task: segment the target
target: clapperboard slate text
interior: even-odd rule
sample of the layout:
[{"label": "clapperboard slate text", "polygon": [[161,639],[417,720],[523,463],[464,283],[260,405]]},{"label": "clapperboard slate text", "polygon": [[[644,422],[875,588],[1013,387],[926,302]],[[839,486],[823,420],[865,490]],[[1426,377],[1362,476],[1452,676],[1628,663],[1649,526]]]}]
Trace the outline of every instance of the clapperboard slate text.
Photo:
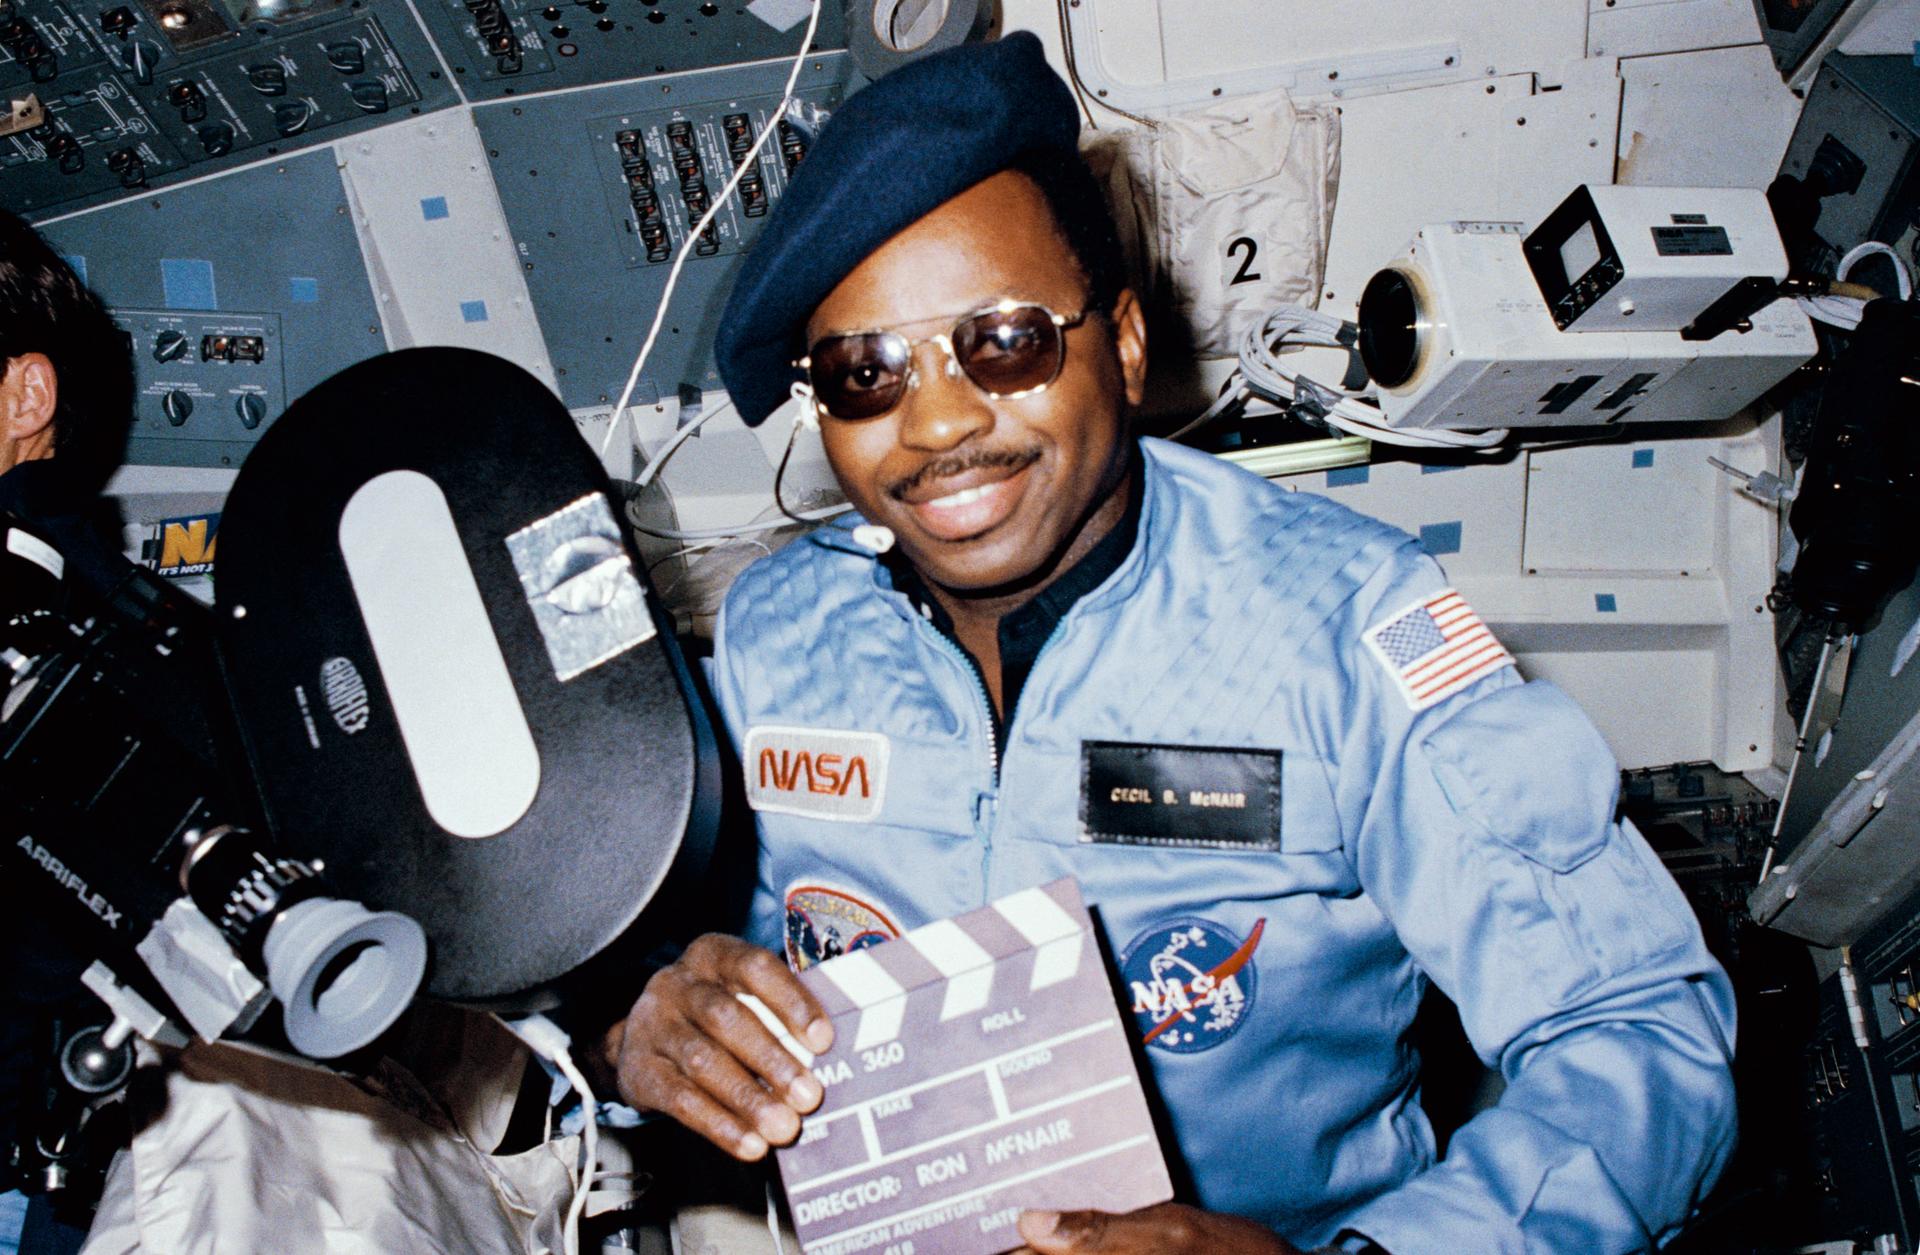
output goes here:
[{"label": "clapperboard slate text", "polygon": [[1075,881],[1062,879],[815,966],[800,977],[830,1012],[837,1038],[830,1052],[816,1058],[780,1034],[825,1084],[825,1103],[806,1119],[798,1143],[779,1152],[780,1171],[805,1255],[992,1255],[1021,1245],[1014,1221],[1022,1208],[1129,1210],[1169,1199],[1173,1193],[1121,1022]]}]

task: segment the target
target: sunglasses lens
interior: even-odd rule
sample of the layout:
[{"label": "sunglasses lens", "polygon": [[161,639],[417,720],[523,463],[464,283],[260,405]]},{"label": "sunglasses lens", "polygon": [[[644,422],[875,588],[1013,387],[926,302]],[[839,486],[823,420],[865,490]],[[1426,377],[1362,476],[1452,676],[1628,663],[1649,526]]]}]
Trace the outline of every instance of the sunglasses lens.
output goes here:
[{"label": "sunglasses lens", "polygon": [[1047,310],[1038,306],[1022,306],[1007,310],[993,310],[970,318],[955,328],[954,349],[961,367],[980,388],[998,397],[1045,387],[1057,377],[1062,363],[1063,336]]},{"label": "sunglasses lens", "polygon": [[810,351],[810,377],[815,396],[828,413],[843,420],[878,417],[894,407],[905,390],[912,353],[905,339],[896,333],[880,332],[825,338]]}]

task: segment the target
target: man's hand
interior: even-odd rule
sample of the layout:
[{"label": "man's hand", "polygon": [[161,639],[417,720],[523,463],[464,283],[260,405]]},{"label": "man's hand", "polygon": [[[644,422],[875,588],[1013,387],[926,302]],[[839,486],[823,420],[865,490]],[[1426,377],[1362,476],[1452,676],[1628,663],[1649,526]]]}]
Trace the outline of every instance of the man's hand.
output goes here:
[{"label": "man's hand", "polygon": [[788,1144],[798,1136],[801,1116],[815,1109],[825,1096],[822,1086],[735,995],[754,994],[799,1041],[818,1054],[831,1046],[833,1030],[821,1006],[775,954],[728,936],[710,933],[696,940],[676,963],[654,975],[624,1021],[609,1032],[600,1046],[604,1062],[617,1074],[619,1090],[629,1105],[670,1115],[742,1161],[764,1158],[770,1146]]},{"label": "man's hand", "polygon": [[1265,1228],[1249,1220],[1210,1213],[1174,1203],[1167,1203],[1124,1214],[1085,1211],[1060,1213],[1024,1211],[1017,1222],[1022,1239],[1036,1255],[1281,1255],[1303,1255],[1298,1249]]}]

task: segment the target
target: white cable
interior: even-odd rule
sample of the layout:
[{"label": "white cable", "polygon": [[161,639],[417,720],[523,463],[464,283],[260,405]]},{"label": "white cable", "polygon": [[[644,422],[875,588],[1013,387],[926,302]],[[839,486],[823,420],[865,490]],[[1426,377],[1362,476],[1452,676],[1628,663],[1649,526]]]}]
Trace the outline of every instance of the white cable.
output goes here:
[{"label": "white cable", "polygon": [[1910,300],[1913,293],[1912,279],[1906,263],[1892,247],[1880,241],[1867,241],[1854,247],[1844,254],[1837,267],[1835,277],[1836,282],[1845,281],[1853,266],[1865,257],[1878,254],[1888,256],[1896,273],[1899,300]]},{"label": "white cable", "polygon": [[1856,330],[1861,320],[1866,302],[1860,298],[1830,295],[1796,297],[1796,304],[1809,317],[1847,331]]},{"label": "white cable", "polygon": [[[728,527],[692,530],[657,528],[641,523],[633,513],[637,501],[630,501],[626,511],[628,522],[635,530],[653,537],[686,541],[724,540],[741,538],[754,533],[827,520],[852,511],[854,507],[847,503],[794,514],[786,510],[779,499],[780,473],[776,471],[773,509],[778,509],[782,517],[761,521],[766,511],[745,523]],[[811,391],[804,381],[795,381],[790,391],[804,403],[795,413],[782,463],[784,467],[801,429],[819,431],[818,414],[813,405]]]},{"label": "white cable", "polygon": [[670,301],[686,262],[702,233],[727,203],[747,173],[756,169],[759,154],[786,115],[793,101],[797,80],[812,47],[824,0],[812,0],[807,27],[787,79],[781,100],[770,121],[736,165],[732,175],[698,221],[689,231],[676,257],[656,309],[655,315],[610,418],[608,433],[603,441],[599,456],[604,460],[615,428],[627,407],[662,327]]},{"label": "white cable", "polygon": [[[680,573],[668,584],[658,590],[658,595],[663,601],[671,597],[676,589],[693,574],[693,568],[704,559],[723,551],[711,546],[714,541],[689,545],[657,563],[655,567],[673,558],[682,558],[686,560]],[[765,555],[770,555],[773,550],[763,542],[742,537],[742,541],[747,545],[757,548]],[[653,568],[649,567],[650,577]]]},{"label": "white cable", "polygon": [[1192,432],[1205,426],[1234,403],[1245,400],[1247,394],[1236,371],[1215,401],[1197,417],[1167,436],[1167,440],[1176,442]]},{"label": "white cable", "polygon": [[1348,345],[1340,338],[1344,323],[1334,316],[1298,305],[1280,305],[1246,332],[1239,353],[1239,365],[1227,392],[1198,420],[1180,431],[1184,434],[1227,407],[1237,391],[1291,407],[1305,390],[1319,403],[1322,421],[1340,431],[1378,441],[1407,447],[1490,450],[1508,437],[1506,428],[1472,432],[1403,430],[1386,427],[1379,410],[1361,402],[1362,392],[1323,385],[1304,379],[1281,363],[1285,349],[1312,346],[1346,349]]},{"label": "white cable", "polygon": [[597,1103],[585,1079],[570,1055],[568,1036],[545,1016],[537,1014],[517,1019],[495,1017],[539,1055],[553,1063],[579,1096],[583,1118],[580,1168],[574,1178],[574,1194],[565,1217],[563,1233],[564,1255],[579,1255],[579,1227],[596,1173],[598,1157]]},{"label": "white cable", "polygon": [[[1829,294],[1798,297],[1795,302],[1809,317],[1847,331],[1856,330],[1862,318],[1867,300],[1857,297]],[[1911,299],[1913,292],[1912,279],[1905,260],[1890,245],[1877,241],[1868,241],[1854,247],[1844,254],[1836,268],[1835,283],[1845,282],[1853,267],[1868,256],[1881,255],[1888,257],[1895,272],[1898,297],[1902,301]]]},{"label": "white cable", "polygon": [[769,1180],[765,1185],[767,1205],[766,1215],[767,1225],[774,1244],[776,1255],[787,1255],[779,1222],[773,1183]]}]

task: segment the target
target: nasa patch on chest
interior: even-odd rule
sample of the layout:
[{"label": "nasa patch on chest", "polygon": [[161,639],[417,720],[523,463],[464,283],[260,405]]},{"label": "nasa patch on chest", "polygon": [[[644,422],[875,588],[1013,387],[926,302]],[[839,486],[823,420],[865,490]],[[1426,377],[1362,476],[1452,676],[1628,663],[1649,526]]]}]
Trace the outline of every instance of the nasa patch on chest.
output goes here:
[{"label": "nasa patch on chest", "polygon": [[1190,916],[1157,924],[1138,934],[1124,950],[1119,961],[1141,1043],[1174,1053],[1196,1053],[1217,1047],[1238,1032],[1254,1008],[1260,980],[1254,957],[1264,930],[1265,919],[1257,921],[1244,941],[1213,921]]},{"label": "nasa patch on chest", "polygon": [[877,818],[883,804],[890,744],[886,736],[875,733],[763,725],[749,728],[743,752],[747,794],[750,806],[757,811],[785,813],[837,821],[866,822]]}]

